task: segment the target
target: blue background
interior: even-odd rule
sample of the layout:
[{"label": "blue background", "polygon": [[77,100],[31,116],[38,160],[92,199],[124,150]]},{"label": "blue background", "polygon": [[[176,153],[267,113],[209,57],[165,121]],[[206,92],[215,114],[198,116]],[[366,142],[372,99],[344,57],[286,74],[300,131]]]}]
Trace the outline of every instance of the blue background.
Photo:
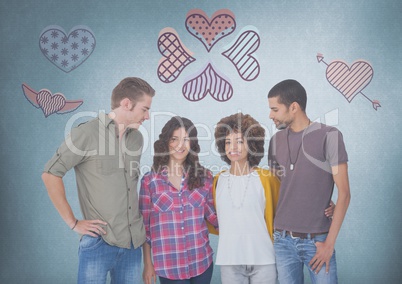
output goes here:
[{"label": "blue background", "polygon": [[[342,131],[349,155],[349,169],[352,198],[351,204],[336,244],[340,283],[398,283],[402,275],[400,231],[401,219],[401,168],[402,152],[399,145],[402,137],[400,102],[402,90],[402,2],[398,0],[336,1],[226,1],[220,0],[76,1],[17,1],[0,2],[0,89],[1,141],[0,212],[1,216],[0,251],[0,283],[76,283],[77,253],[79,237],[69,229],[59,216],[49,199],[40,177],[45,163],[53,154],[73,124],[89,118],[101,110],[109,111],[111,91],[123,77],[138,76],[148,81],[157,91],[152,107],[152,119],[141,127],[146,142],[142,162],[144,171],[152,164],[152,144],[165,122],[174,114],[187,117],[200,126],[201,145],[203,152],[201,162],[216,172],[224,164],[215,153],[212,136],[213,127],[220,118],[239,111],[251,114],[267,128],[267,142],[275,131],[268,117],[267,93],[275,83],[292,77],[304,85],[308,94],[307,114],[311,119],[336,126]],[[76,26],[85,25],[91,29],[96,39],[96,47],[91,56],[75,70],[65,73],[46,59],[39,49],[39,35],[49,25],[58,25],[68,33]],[[326,64],[339,59],[349,65],[358,60],[368,61],[374,70],[373,79],[363,92],[368,98],[380,100],[381,106],[376,112],[368,100],[359,94],[350,104],[327,80],[325,75],[326,65],[316,59],[317,53],[323,53]],[[200,42],[186,31],[184,23],[188,12],[196,8],[202,9],[210,18],[218,9],[230,9],[236,17],[237,29],[233,34],[219,41],[209,53]],[[185,46],[193,52],[197,60],[186,68],[176,81],[166,84],[158,79],[156,70],[161,56],[157,47],[158,33],[165,27],[174,27]],[[261,67],[260,75],[253,81],[247,82],[241,79],[232,64],[220,54],[239,34],[240,30],[249,25],[257,27],[262,42],[255,54]],[[181,92],[183,83],[210,61],[219,72],[229,78],[234,90],[233,98],[226,102],[217,102],[210,95],[198,102],[188,102]],[[24,82],[35,90],[46,89],[64,94],[68,100],[84,100],[83,105],[74,112],[63,114],[52,114],[46,118],[40,109],[36,109],[25,99],[21,86]],[[80,217],[74,174],[70,172],[64,178],[68,199],[77,217]],[[219,283],[219,268],[215,267],[213,283]],[[216,251],[217,237],[211,237],[212,246]],[[267,166],[265,157],[260,166]]]}]

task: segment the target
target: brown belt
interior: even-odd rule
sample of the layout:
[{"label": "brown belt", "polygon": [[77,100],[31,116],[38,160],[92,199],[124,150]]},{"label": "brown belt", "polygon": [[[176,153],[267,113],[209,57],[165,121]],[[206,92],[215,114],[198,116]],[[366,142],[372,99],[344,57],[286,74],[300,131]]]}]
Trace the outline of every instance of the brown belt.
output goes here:
[{"label": "brown belt", "polygon": [[[329,232],[312,233],[301,233],[289,231],[286,231],[286,235],[290,235],[293,238],[298,238],[302,239],[313,238],[320,235],[326,234]],[[282,234],[284,230],[279,229],[275,229],[275,230],[281,232]]]}]

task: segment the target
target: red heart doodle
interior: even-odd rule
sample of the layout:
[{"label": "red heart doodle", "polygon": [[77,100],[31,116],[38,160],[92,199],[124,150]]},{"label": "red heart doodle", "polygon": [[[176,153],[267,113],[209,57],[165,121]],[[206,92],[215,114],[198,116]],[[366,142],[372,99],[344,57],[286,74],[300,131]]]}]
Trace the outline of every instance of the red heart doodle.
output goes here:
[{"label": "red heart doodle", "polygon": [[177,79],[185,67],[196,60],[191,56],[192,54],[182,43],[175,30],[170,28],[164,28],[160,33],[158,40],[158,48],[160,52],[166,59],[160,61],[158,68],[158,77],[161,81],[166,83],[170,83]]},{"label": "red heart doodle", "polygon": [[66,100],[64,96],[60,94],[56,94],[52,95],[49,91],[45,90],[41,90],[37,95],[36,99],[39,106],[42,110],[45,116],[46,117],[47,117],[52,114],[57,112],[63,108],[66,103]]},{"label": "red heart doodle", "polygon": [[215,12],[212,16],[212,20],[209,20],[209,18],[203,10],[198,9],[194,9],[189,11],[187,15],[186,22],[186,28],[188,32],[201,41],[209,53],[212,48],[218,41],[234,32],[236,27],[236,23],[234,15],[230,10],[226,9],[222,9]]},{"label": "red heart doodle", "polygon": [[342,61],[337,60],[327,64],[324,60],[324,54],[318,53],[316,57],[319,64],[321,62],[327,65],[326,73],[326,77],[329,83],[345,97],[349,103],[353,100],[356,95],[361,94],[365,98],[372,103],[373,108],[377,111],[377,109],[382,106],[378,100],[373,100],[366,96],[362,91],[371,81],[373,77],[374,73],[372,66],[368,62],[361,60],[354,62],[350,68],[349,68],[347,64]]},{"label": "red heart doodle", "polygon": [[373,70],[370,64],[364,61],[357,61],[352,64],[350,69],[347,64],[341,61],[334,61],[328,65],[326,72],[326,76],[329,83],[339,91],[349,102],[370,83],[373,77]]}]

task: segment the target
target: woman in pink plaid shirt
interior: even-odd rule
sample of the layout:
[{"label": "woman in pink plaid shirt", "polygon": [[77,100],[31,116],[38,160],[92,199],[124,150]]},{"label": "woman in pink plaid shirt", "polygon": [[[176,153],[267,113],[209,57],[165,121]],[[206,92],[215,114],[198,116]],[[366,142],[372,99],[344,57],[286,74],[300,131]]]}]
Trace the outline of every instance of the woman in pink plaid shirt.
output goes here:
[{"label": "woman in pink plaid shirt", "polygon": [[146,284],[156,283],[156,276],[159,276],[160,283],[207,284],[211,281],[213,269],[213,252],[209,243],[208,230],[205,220],[209,221],[214,227],[218,226],[211,190],[213,177],[211,172],[199,164],[198,154],[200,150],[195,126],[189,119],[177,116],[170,119],[163,128],[158,140],[154,144],[155,153],[152,170],[144,175],[141,181],[139,201],[145,227],[147,240],[143,246],[144,258],[144,266],[143,279]]}]

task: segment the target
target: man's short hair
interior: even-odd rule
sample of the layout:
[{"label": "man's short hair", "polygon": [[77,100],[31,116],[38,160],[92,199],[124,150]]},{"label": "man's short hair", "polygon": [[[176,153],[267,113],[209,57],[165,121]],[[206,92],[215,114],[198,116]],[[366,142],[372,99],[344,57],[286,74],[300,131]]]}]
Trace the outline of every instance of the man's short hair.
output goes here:
[{"label": "man's short hair", "polygon": [[286,80],[282,81],[277,84],[270,90],[268,94],[268,98],[278,97],[278,102],[285,105],[288,108],[294,102],[298,103],[302,111],[305,112],[306,108],[307,100],[307,96],[306,92],[304,88],[298,81],[291,79]]},{"label": "man's short hair", "polygon": [[118,108],[122,99],[127,98],[135,104],[139,100],[141,99],[143,95],[147,95],[153,97],[155,94],[155,90],[144,80],[140,78],[134,77],[128,77],[124,79],[113,89],[111,99],[111,110]]}]

